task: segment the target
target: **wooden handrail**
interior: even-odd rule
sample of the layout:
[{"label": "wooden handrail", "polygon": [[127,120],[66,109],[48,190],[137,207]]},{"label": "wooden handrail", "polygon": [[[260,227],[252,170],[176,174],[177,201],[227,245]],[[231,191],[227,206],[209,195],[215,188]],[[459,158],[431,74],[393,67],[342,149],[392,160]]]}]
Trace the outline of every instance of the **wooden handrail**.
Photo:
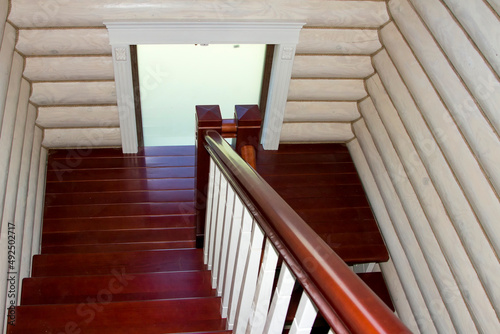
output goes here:
[{"label": "wooden handrail", "polygon": [[314,302],[325,319],[336,333],[412,333],[395,315],[348,267],[341,259],[274,190],[271,186],[236,153],[216,131],[207,131],[205,137],[207,151],[252,214],[289,267]]}]

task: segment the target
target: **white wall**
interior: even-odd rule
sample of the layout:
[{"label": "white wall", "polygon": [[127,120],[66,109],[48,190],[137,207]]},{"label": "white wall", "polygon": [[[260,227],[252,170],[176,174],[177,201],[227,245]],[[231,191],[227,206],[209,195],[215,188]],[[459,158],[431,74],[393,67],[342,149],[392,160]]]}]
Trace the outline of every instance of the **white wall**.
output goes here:
[{"label": "white wall", "polygon": [[[0,264],[3,269],[0,273],[0,314],[6,314],[6,309],[12,300],[15,305],[19,296],[19,280],[29,274],[32,256],[36,249],[32,251],[33,224],[41,225],[41,214],[35,219],[35,212],[42,212],[43,202],[43,191],[45,184],[45,162],[47,150],[41,146],[42,138],[42,130],[35,126],[36,109],[29,101],[31,86],[29,82],[22,78],[24,59],[14,48],[17,33],[15,28],[5,21],[6,17],[0,17],[0,28],[0,139],[0,202],[1,232],[0,247],[1,251]],[[2,14],[7,12],[7,1],[0,1],[0,9]],[[5,317],[1,316],[0,325],[5,331]]]},{"label": "white wall", "polygon": [[357,166],[387,243],[395,269],[381,267],[391,288],[393,296],[404,294],[409,302],[397,311],[412,325],[413,321],[407,313],[410,309],[421,332],[495,333],[500,331],[498,317],[500,313],[500,268],[499,260],[500,232],[499,170],[500,146],[498,127],[500,88],[497,69],[500,26],[497,15],[484,1],[390,0],[388,6],[393,21],[380,30],[379,35],[384,49],[371,57],[376,74],[365,80],[369,97],[357,104],[363,119],[353,123],[356,139],[348,144]]}]

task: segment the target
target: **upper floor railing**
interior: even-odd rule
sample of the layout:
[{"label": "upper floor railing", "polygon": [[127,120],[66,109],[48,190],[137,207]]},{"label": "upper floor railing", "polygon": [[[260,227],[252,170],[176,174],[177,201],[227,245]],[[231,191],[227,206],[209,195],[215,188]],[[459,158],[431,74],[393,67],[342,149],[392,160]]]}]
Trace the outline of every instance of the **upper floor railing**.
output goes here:
[{"label": "upper floor railing", "polygon": [[206,151],[209,156],[209,168],[204,249],[204,259],[207,266],[212,272],[212,285],[222,299],[221,313],[228,321],[228,327],[236,333],[283,333],[293,289],[297,282],[304,289],[288,333],[309,333],[319,311],[330,327],[330,333],[411,333],[394,314],[347,266],[335,253],[267,183],[227,143],[217,131],[207,130],[203,135],[204,147],[197,147]]}]

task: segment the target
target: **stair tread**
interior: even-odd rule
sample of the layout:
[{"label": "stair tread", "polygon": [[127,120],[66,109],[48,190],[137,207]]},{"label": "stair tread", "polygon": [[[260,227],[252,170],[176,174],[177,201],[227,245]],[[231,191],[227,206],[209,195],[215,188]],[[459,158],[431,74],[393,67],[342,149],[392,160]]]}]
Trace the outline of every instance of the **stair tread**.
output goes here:
[{"label": "stair tread", "polygon": [[69,182],[76,181],[99,180],[110,180],[133,179],[150,179],[173,178],[194,178],[195,167],[159,167],[157,168],[145,168],[123,169],[110,169],[106,168],[87,170],[71,170],[65,173],[62,171],[47,171],[47,182]]},{"label": "stair tread", "polygon": [[92,204],[98,205],[103,203],[110,204],[132,203],[185,202],[190,202],[194,201],[195,192],[193,188],[188,190],[168,190],[146,191],[121,192],[116,191],[112,192],[75,193],[51,194],[46,194],[45,206],[81,205]]},{"label": "stair tread", "polygon": [[82,149],[53,149],[50,151],[49,160],[60,159],[67,159],[71,160],[88,159],[116,157],[129,158],[147,156],[174,156],[195,155],[195,145],[187,145],[185,146],[159,146],[139,147],[137,153],[133,154],[123,154],[121,148]]},{"label": "stair tread", "polygon": [[59,171],[80,169],[109,168],[144,168],[167,167],[176,167],[195,166],[195,158],[193,154],[189,156],[150,156],[118,157],[108,157],[105,159],[81,159],[77,161],[73,161],[70,159],[52,159],[48,164],[47,168],[50,170]]},{"label": "stair tread", "polygon": [[157,273],[127,274],[122,275],[118,270],[113,275],[93,276],[47,277],[24,278],[21,300],[21,305],[52,304],[77,304],[86,301],[88,297],[94,298],[100,293],[106,294],[110,293],[112,302],[137,300],[171,299],[214,296],[215,292],[211,287],[211,278],[209,270],[197,271]]},{"label": "stair tread", "polygon": [[124,217],[99,217],[75,218],[70,220],[66,219],[44,219],[43,228],[43,233],[58,232],[85,231],[100,230],[136,229],[150,229],[172,227],[170,228],[181,227],[195,227],[195,214],[186,214],[184,215],[162,215],[150,217],[146,216]]},{"label": "stair tread", "polygon": [[144,179],[122,180],[102,180],[88,181],[90,180],[67,182],[47,182],[46,187],[46,193],[76,193],[122,191],[135,191],[142,190],[146,191],[165,190],[194,189],[195,184],[193,176],[190,178],[174,178],[152,179],[142,178]]},{"label": "stair tread", "polygon": [[42,248],[47,246],[68,245],[95,244],[127,243],[136,242],[151,242],[186,241],[195,239],[195,227],[182,227],[180,228],[146,229],[115,230],[93,231],[71,232],[62,232],[44,233],[42,237]]},{"label": "stair tread", "polygon": [[178,203],[141,203],[90,205],[60,206],[62,207],[49,207],[45,208],[44,217],[48,219],[52,218],[59,219],[71,219],[79,217],[112,217],[135,216],[175,215],[190,214],[195,214],[194,202],[180,202]]},{"label": "stair tread", "polygon": [[176,249],[172,250],[154,250],[122,252],[96,253],[58,254],[44,254],[33,256],[32,277],[53,276],[92,275],[109,275],[112,269],[118,270],[123,269],[127,273],[166,272],[173,271],[199,270],[204,269],[203,258],[203,254],[201,249]]},{"label": "stair tread", "polygon": [[42,246],[42,254],[60,254],[65,253],[69,254],[82,253],[107,253],[126,252],[135,251],[158,250],[185,249],[191,249],[196,247],[196,240],[187,240],[185,241],[150,242],[135,242],[123,243],[101,244],[91,244],[69,245],[47,246]]},{"label": "stair tread", "polygon": [[81,328],[83,333],[134,333],[133,329],[142,333],[157,333],[194,332],[202,330],[225,330],[225,320],[221,320],[219,311],[220,297],[199,297],[193,298],[147,301],[112,302],[93,300],[87,303],[58,305],[31,305],[16,307],[16,326],[9,326],[9,333],[58,333],[65,330],[70,321],[74,327]]}]

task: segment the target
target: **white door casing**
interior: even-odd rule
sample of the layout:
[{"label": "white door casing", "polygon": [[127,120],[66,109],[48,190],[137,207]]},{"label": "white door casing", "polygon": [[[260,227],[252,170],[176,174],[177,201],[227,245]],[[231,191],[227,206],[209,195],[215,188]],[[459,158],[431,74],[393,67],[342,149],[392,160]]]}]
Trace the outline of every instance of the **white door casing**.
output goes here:
[{"label": "white door casing", "polygon": [[282,22],[256,21],[248,22],[218,21],[196,21],[192,22],[174,21],[163,22],[129,21],[104,22],[108,30],[110,42],[112,48],[116,87],[117,101],[120,118],[120,125],[123,153],[137,153],[138,145],[130,52],[130,45],[151,44],[274,44],[275,46],[265,115],[263,125],[261,142],[265,149],[278,149],[279,141],[296,47],[301,29],[305,23],[299,22]]}]

